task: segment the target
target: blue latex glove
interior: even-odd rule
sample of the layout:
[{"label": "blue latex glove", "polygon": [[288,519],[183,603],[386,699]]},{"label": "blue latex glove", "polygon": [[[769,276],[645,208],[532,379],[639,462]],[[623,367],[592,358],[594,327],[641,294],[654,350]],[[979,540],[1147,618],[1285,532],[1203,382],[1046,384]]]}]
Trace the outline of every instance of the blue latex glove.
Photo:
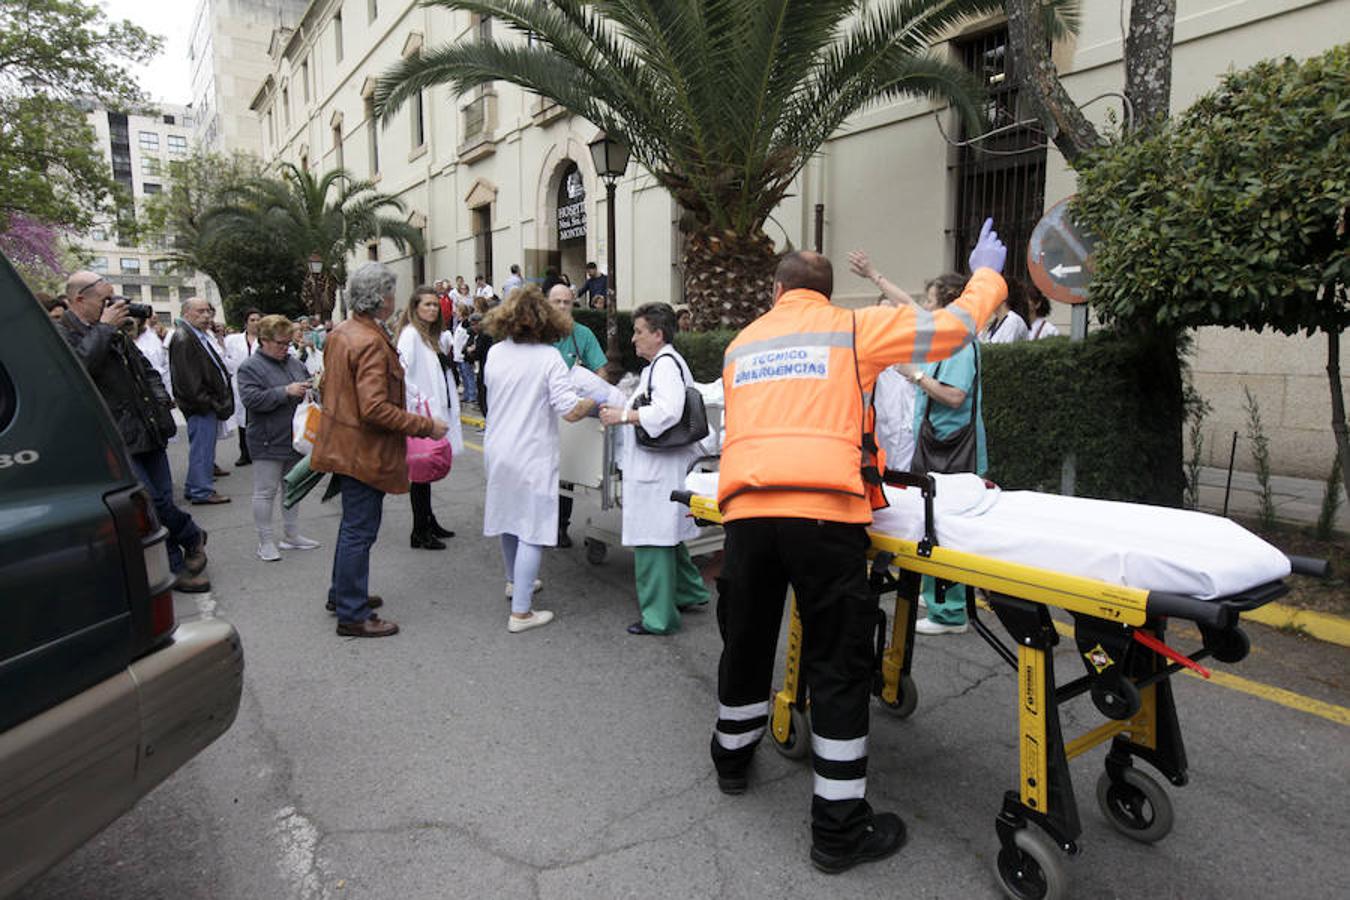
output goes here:
[{"label": "blue latex glove", "polygon": [[968,258],[970,270],[973,274],[978,269],[984,267],[990,268],[997,272],[1002,273],[1007,254],[1007,249],[993,229],[993,218],[987,218],[984,222],[978,239]]}]

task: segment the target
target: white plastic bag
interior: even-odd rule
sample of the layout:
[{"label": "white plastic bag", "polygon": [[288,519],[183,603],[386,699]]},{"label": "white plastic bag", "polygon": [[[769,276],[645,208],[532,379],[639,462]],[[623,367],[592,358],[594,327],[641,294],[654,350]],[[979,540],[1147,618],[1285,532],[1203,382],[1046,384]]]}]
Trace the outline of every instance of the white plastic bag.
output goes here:
[{"label": "white plastic bag", "polygon": [[313,443],[317,436],[317,430],[321,411],[319,406],[308,396],[298,405],[294,414],[292,431],[293,439],[292,443],[295,451],[303,455],[309,455],[313,449]]}]

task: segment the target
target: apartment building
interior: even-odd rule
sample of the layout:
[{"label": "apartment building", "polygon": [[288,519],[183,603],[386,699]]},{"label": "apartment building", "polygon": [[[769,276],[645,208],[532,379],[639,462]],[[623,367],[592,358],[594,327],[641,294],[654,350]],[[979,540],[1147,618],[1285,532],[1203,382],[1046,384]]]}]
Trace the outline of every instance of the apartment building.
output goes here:
[{"label": "apartment building", "polygon": [[[259,124],[259,149],[267,160],[287,161],[321,172],[341,165],[406,202],[409,220],[425,231],[427,252],[418,258],[400,256],[389,244],[367,246],[359,257],[384,260],[400,272],[403,287],[434,278],[483,273],[498,284],[513,262],[536,279],[551,265],[578,279],[585,261],[606,259],[604,190],[586,151],[596,127],[529,93],[500,82],[461,96],[442,86],[428,90],[383,125],[371,115],[375,80],[395,62],[445,43],[506,34],[500,23],[467,13],[423,8],[412,0],[315,0],[271,34],[268,70],[248,102]],[[941,49],[984,78],[999,136],[972,144],[951,112],[922,99],[878,105],[855,117],[826,144],[767,226],[781,246],[820,246],[839,266],[836,300],[853,305],[872,302],[873,288],[841,270],[846,251],[865,247],[889,278],[915,292],[932,275],[958,266],[985,215],[994,215],[1012,250],[1012,270],[1024,272],[1026,239],[1043,210],[1074,192],[1074,175],[1035,127],[1025,98],[1018,97],[1000,19],[966,27]],[[1212,329],[1201,332],[1194,367],[1196,384],[1213,406],[1207,446],[1228,448],[1227,434],[1242,428],[1242,388],[1249,385],[1259,398],[1279,471],[1321,477],[1333,456],[1322,344],[1313,340]],[[1307,57],[1347,39],[1350,0],[1181,0],[1177,18],[1173,94],[1177,111],[1214,86],[1222,73],[1273,56]],[[620,182],[617,200],[617,283],[620,308],[651,300],[682,301],[680,210],[650,176],[633,166]],[[1085,0],[1080,35],[1054,49],[1066,87],[1098,124],[1121,116],[1123,26],[1118,3]],[[1068,308],[1057,307],[1053,319],[1066,327]]]},{"label": "apartment building", "polygon": [[[138,208],[146,199],[167,189],[171,162],[187,157],[195,124],[189,107],[163,105],[156,110],[128,114],[92,107],[85,113],[96,134],[97,143],[109,162],[115,180],[129,193]],[[171,237],[164,235],[143,236],[138,244],[113,221],[99,223],[76,242],[92,251],[91,269],[104,275],[119,293],[136,302],[152,304],[158,319],[167,323],[177,315],[179,300],[202,292],[209,281],[198,274],[187,276],[172,272],[165,254]]]}]

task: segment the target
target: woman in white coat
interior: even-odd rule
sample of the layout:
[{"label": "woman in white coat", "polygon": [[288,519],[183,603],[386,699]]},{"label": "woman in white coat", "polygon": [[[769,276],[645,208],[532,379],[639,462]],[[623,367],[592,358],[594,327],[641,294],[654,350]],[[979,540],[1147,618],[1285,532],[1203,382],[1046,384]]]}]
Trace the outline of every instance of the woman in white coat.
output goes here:
[{"label": "woman in white coat", "polygon": [[[682,489],[689,464],[700,454],[696,445],[662,450],[645,448],[629,433],[623,458],[624,489],[622,543],[634,548],[636,586],[641,619],[628,627],[630,635],[667,634],[679,629],[682,610],[707,605],[710,595],[683,542],[697,535],[698,529],[684,507],[670,500],[672,491]],[[671,346],[679,327],[676,313],[668,303],[653,303],[640,306],[634,313],[633,343],[639,356],[650,361],[640,376],[638,391],[624,408],[603,406],[600,419],[608,426],[640,425],[648,435],[656,438],[683,419],[687,386],[694,382],[684,358]]]},{"label": "woman in white coat", "polygon": [[[444,325],[438,296],[431,287],[418,287],[399,320],[397,348],[405,373],[407,408],[411,411],[451,423],[447,434],[454,456],[460,455],[464,449],[462,433],[459,423],[459,399],[457,391],[449,387],[438,349]],[[454,532],[441,527],[432,511],[430,483],[413,482],[409,491],[414,523],[410,541],[411,547],[432,550],[446,549],[442,539],[454,536]]]},{"label": "woman in white coat", "polygon": [[484,536],[500,536],[505,573],[506,595],[512,600],[508,631],[516,633],[547,624],[554,618],[552,612],[531,608],[544,546],[554,546],[558,533],[559,436],[558,417],[577,422],[594,409],[594,401],[580,397],[569,378],[568,367],[553,345],[569,331],[562,314],[547,302],[537,285],[528,284],[489,313],[482,326],[496,340],[483,363],[483,375],[491,400],[484,441],[486,480]]}]

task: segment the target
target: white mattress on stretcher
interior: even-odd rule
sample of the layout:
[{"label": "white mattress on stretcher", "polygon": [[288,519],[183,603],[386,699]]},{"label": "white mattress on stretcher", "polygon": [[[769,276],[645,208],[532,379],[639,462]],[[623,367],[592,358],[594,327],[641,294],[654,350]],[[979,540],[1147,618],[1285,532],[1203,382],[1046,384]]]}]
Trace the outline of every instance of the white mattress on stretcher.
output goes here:
[{"label": "white mattress on stretcher", "polygon": [[[1228,596],[1290,575],[1290,563],[1284,553],[1228,519],[1203,513],[1148,505],[1070,497],[1026,491],[1002,491],[972,474],[935,475],[934,520],[940,546],[1002,560],[1127,586],[1209,599]],[[875,512],[871,531],[916,542],[922,537],[924,517],[921,491],[886,486],[890,507]],[[704,496],[717,496],[717,473],[690,474],[687,488]]]}]

